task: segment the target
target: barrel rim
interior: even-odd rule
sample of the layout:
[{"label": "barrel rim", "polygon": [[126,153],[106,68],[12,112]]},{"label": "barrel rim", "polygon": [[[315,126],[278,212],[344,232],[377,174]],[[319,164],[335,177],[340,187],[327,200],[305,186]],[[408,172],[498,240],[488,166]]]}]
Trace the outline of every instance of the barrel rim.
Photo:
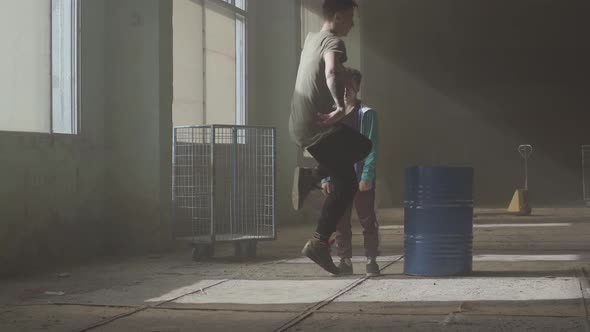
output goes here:
[{"label": "barrel rim", "polygon": [[426,169],[431,170],[438,169],[445,170],[443,169],[460,170],[474,170],[474,167],[470,166],[426,166],[422,165],[422,166],[415,165],[413,166],[407,166],[406,169],[408,170],[417,169],[421,170]]}]

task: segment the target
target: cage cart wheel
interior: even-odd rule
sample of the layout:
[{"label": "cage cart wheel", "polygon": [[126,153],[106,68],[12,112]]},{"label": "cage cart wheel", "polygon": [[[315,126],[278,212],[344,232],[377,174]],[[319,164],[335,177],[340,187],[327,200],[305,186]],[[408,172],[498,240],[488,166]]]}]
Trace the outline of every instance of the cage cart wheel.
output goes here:
[{"label": "cage cart wheel", "polygon": [[212,244],[195,244],[193,245],[192,254],[192,259],[195,261],[200,261],[212,258],[214,254],[214,245]]},{"label": "cage cart wheel", "polygon": [[235,256],[239,258],[245,259],[250,258],[255,258],[257,253],[257,241],[255,240],[241,240],[243,241],[238,241],[234,242],[234,246]]}]

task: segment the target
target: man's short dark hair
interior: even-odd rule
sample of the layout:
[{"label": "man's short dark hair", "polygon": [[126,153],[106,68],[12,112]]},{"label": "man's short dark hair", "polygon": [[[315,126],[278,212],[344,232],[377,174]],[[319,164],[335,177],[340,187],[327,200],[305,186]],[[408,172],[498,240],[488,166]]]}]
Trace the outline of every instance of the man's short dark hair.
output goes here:
[{"label": "man's short dark hair", "polygon": [[337,12],[344,11],[353,8],[357,8],[358,4],[353,0],[324,0],[323,8],[323,12],[324,18],[329,19],[333,18]]}]

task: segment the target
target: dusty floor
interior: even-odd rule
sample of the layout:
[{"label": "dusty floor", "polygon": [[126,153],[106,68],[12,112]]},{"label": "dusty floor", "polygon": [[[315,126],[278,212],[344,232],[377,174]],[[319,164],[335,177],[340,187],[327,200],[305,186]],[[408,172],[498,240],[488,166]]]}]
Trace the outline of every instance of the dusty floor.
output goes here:
[{"label": "dusty floor", "polygon": [[[403,210],[380,210],[383,277],[365,279],[363,257],[355,259],[355,275],[347,277],[331,277],[314,265],[300,259],[299,251],[313,229],[311,225],[279,229],[279,240],[259,243],[257,259],[242,262],[233,257],[233,246],[225,244],[216,245],[216,257],[210,261],[197,263],[191,260],[189,249],[153,257],[142,257],[99,262],[14,280],[3,280],[0,284],[0,331],[133,331],[162,332],[185,331],[330,331],[590,331],[588,312],[590,288],[586,274],[590,269],[590,208],[535,209],[533,216],[521,217],[509,216],[498,210],[477,210],[474,232],[474,273],[467,277],[429,279],[403,275]],[[362,235],[354,220],[354,254],[362,257]]]}]

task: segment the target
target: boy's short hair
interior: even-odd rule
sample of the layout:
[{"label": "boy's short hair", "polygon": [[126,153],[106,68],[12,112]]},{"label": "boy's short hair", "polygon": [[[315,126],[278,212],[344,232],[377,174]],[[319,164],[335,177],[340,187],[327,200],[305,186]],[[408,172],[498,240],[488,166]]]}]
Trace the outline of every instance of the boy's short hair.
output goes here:
[{"label": "boy's short hair", "polygon": [[358,4],[353,0],[324,0],[323,9],[323,15],[325,19],[332,19],[335,15],[338,12],[358,7]]},{"label": "boy's short hair", "polygon": [[354,68],[348,68],[349,74],[352,80],[360,86],[362,81],[362,75],[360,71]]}]

